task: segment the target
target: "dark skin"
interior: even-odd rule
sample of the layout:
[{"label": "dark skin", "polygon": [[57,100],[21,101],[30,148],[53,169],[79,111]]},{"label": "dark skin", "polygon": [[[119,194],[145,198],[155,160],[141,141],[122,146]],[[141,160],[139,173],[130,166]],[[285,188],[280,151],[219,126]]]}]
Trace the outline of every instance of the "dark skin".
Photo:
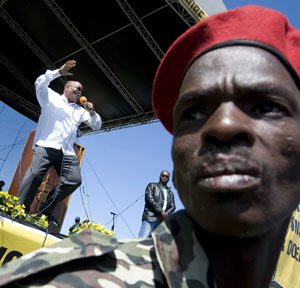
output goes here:
[{"label": "dark skin", "polygon": [[181,199],[188,213],[195,222],[196,233],[210,260],[213,277],[218,287],[227,288],[237,287],[250,288],[263,288],[268,287],[275,269],[291,214],[299,202],[300,196],[300,108],[300,94],[288,71],[275,56],[259,48],[234,46],[214,50],[202,56],[193,63],[184,77],[174,111],[174,136],[172,150],[174,165],[174,180]]},{"label": "dark skin", "polygon": [[[65,85],[64,90],[64,94],[68,101],[68,103],[76,103],[79,99],[79,98],[82,94],[83,88],[82,84],[78,81],[68,81]],[[76,66],[76,61],[74,60],[69,60],[64,64],[59,68],[59,70],[60,74],[66,76],[71,76],[74,75],[68,71]],[[84,102],[83,106],[90,114],[92,116],[95,114],[94,107],[92,102]]]}]

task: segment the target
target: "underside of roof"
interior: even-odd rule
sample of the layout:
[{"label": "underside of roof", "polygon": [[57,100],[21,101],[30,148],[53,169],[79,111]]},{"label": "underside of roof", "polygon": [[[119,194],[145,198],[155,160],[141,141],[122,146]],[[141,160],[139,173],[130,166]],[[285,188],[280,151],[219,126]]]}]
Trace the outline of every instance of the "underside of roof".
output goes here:
[{"label": "underside of roof", "polygon": [[[0,0],[0,23],[2,39],[0,49],[0,100],[19,112],[37,122],[40,112],[40,108],[36,99],[34,88],[34,80],[48,69],[57,69],[68,60],[73,59],[77,61],[77,67],[71,71],[75,75],[67,78],[61,77],[53,81],[50,87],[62,94],[64,83],[68,80],[78,80],[83,84],[84,90],[83,94],[94,104],[96,110],[101,116],[103,120],[102,132],[150,122],[156,121],[151,104],[151,90],[154,74],[159,63],[168,47],[179,35],[196,22],[206,17],[206,12],[192,0],[110,0],[104,1],[87,0],[83,1],[61,0]],[[80,129],[82,133],[92,133],[89,127],[82,125]]]}]

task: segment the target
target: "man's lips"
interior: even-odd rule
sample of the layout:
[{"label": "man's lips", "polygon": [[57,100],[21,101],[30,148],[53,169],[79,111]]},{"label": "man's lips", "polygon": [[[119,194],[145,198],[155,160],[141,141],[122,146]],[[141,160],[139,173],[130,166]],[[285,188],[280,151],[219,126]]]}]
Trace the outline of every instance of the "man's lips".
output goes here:
[{"label": "man's lips", "polygon": [[206,178],[222,176],[227,175],[247,175],[257,177],[260,173],[258,168],[251,166],[251,167],[244,162],[244,163],[239,163],[232,161],[230,164],[221,162],[216,163],[218,164],[205,165],[205,167],[201,168],[200,175],[201,178]]},{"label": "man's lips", "polygon": [[244,159],[244,158],[229,157],[228,159],[224,160],[224,157],[221,161],[219,156],[214,159],[210,158],[209,161],[205,161],[201,162],[197,175],[198,183],[201,187],[212,191],[219,192],[242,191],[240,190],[251,189],[257,187],[261,182],[261,172],[256,162]]},{"label": "man's lips", "polygon": [[212,192],[218,192],[222,193],[237,192],[239,191],[252,189],[258,186],[261,182],[261,178],[256,176],[253,176],[245,174],[233,174],[229,175],[227,174],[223,174],[225,175],[220,175],[216,176],[200,178],[199,182],[198,180],[198,185],[199,185],[207,190],[209,190]]}]

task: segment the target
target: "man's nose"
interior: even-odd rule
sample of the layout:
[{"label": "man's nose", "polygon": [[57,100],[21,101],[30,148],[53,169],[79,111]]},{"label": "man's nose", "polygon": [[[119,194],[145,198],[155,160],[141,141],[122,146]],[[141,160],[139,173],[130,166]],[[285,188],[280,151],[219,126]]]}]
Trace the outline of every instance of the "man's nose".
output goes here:
[{"label": "man's nose", "polygon": [[244,144],[251,145],[253,144],[255,139],[253,127],[254,123],[251,117],[244,112],[232,102],[225,102],[220,104],[220,105],[209,118],[208,120],[202,128],[202,134],[201,136],[203,145],[208,144],[207,142],[221,143],[238,142],[244,142]]}]

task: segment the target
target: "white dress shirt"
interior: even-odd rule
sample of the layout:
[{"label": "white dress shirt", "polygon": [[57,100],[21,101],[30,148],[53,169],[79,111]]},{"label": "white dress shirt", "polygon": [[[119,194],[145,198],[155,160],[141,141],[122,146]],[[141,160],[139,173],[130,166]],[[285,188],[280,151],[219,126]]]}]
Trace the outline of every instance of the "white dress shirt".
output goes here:
[{"label": "white dress shirt", "polygon": [[79,125],[83,122],[94,130],[97,130],[101,128],[102,122],[101,117],[96,113],[92,116],[83,108],[75,103],[68,103],[67,99],[64,95],[60,95],[48,87],[51,81],[61,76],[58,70],[47,70],[46,73],[38,77],[35,84],[37,99],[41,107],[41,114],[38,121],[34,143],[40,146],[61,149],[65,155],[76,155],[73,146],[75,141]]}]

